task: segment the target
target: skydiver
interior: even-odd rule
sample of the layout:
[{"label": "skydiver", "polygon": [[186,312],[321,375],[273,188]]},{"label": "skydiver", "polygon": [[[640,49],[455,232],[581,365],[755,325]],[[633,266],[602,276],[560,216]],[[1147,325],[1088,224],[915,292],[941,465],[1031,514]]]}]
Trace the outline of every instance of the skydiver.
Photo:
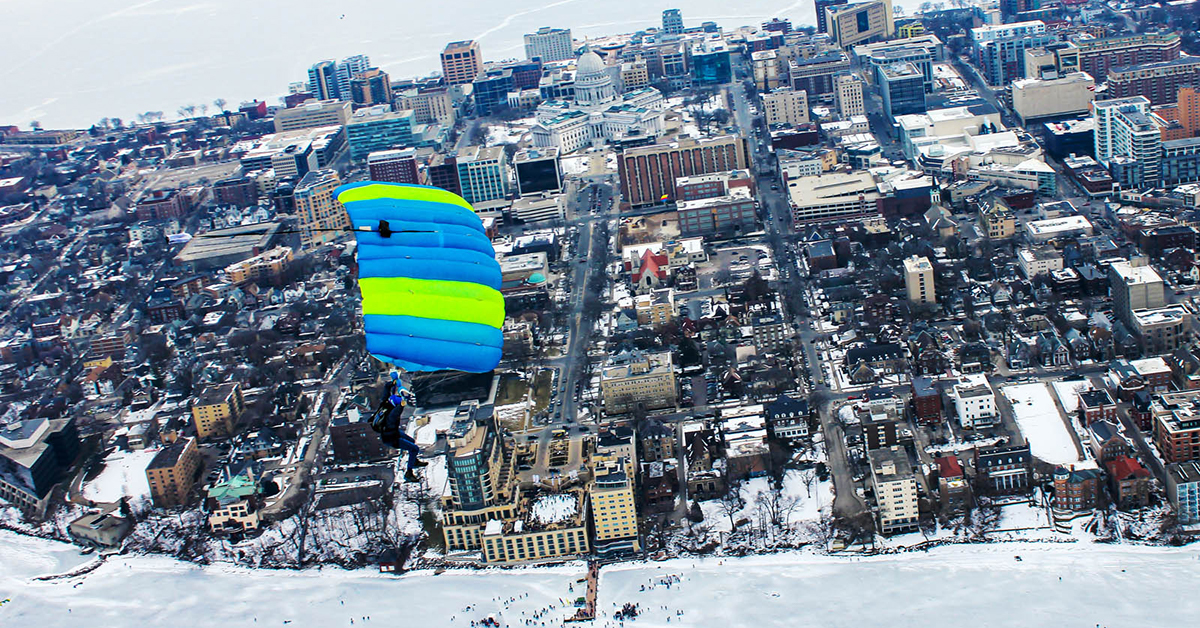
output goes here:
[{"label": "skydiver", "polygon": [[412,436],[405,433],[401,427],[404,410],[415,403],[415,395],[400,382],[397,375],[393,373],[384,398],[371,420],[372,427],[378,432],[383,443],[391,447],[409,452],[405,477],[406,482],[417,482],[418,478],[414,470],[428,465],[428,463],[418,460],[419,447]]}]

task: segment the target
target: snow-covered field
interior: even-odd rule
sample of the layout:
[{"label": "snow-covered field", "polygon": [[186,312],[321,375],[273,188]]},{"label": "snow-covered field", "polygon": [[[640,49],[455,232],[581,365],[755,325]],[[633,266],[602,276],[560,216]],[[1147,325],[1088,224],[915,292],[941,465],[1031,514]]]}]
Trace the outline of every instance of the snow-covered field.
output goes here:
[{"label": "snow-covered field", "polygon": [[[1196,548],[1154,548],[1137,546],[1040,543],[943,546],[928,552],[864,558],[822,556],[800,553],[743,558],[678,559],[659,563],[630,563],[606,567],[601,573],[596,626],[607,625],[616,606],[632,602],[642,607],[634,627],[695,626],[739,627],[779,625],[783,618],[804,618],[796,625],[921,627],[936,623],[988,626],[1192,626],[1200,609],[1199,598],[1179,593],[1200,585],[1200,551]],[[0,532],[0,598],[12,600],[0,608],[0,624],[7,626],[244,626],[289,624],[294,627],[355,625],[406,626],[464,626],[493,614],[504,625],[519,626],[536,611],[555,605],[540,619],[553,626],[573,611],[562,606],[583,592],[581,563],[552,568],[408,574],[398,578],[366,570],[267,571],[219,566],[199,567],[160,557],[118,556],[86,576],[42,582],[30,578],[75,567],[88,561],[61,544]],[[680,576],[672,586],[654,585],[670,575]]]},{"label": "snow-covered field", "polygon": [[1071,464],[1080,461],[1078,450],[1045,383],[1034,383],[1005,386],[1001,389],[1012,405],[1016,420],[1024,437],[1028,440],[1033,456],[1051,464]]},{"label": "snow-covered field", "polygon": [[132,497],[134,501],[149,499],[150,491],[145,471],[159,450],[155,449],[135,452],[116,451],[104,459],[105,466],[99,475],[83,485],[82,491],[83,497],[99,502],[115,502],[126,496]]}]

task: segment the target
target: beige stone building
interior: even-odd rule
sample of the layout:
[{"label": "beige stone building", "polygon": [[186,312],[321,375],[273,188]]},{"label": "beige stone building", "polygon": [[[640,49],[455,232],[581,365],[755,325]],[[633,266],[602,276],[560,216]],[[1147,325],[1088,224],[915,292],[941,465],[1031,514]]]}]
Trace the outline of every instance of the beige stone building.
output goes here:
[{"label": "beige stone building", "polygon": [[628,363],[603,368],[601,376],[601,392],[606,414],[621,414],[637,409],[650,410],[676,406],[677,391],[671,353],[643,354],[631,356]]}]

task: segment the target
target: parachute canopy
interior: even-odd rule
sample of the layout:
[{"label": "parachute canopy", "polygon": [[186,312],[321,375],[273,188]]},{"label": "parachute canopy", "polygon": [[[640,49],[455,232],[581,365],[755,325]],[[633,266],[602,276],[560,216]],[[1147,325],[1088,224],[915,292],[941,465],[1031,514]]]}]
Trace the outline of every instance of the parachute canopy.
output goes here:
[{"label": "parachute canopy", "polygon": [[360,182],[339,187],[334,192],[349,214],[358,243],[359,276],[367,350],[377,358],[410,371],[456,370],[485,373],[495,368],[500,359],[503,341],[504,303],[501,293],[501,270],[481,221],[467,202],[453,192],[426,186],[372,182]]}]

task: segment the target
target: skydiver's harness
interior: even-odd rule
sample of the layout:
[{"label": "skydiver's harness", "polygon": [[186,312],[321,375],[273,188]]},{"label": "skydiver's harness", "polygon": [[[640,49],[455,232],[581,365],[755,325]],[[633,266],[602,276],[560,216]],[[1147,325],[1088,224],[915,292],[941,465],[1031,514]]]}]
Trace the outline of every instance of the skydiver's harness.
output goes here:
[{"label": "skydiver's harness", "polygon": [[415,402],[415,395],[405,387],[399,384],[398,379],[393,379],[388,385],[378,407],[371,417],[370,424],[374,431],[383,435],[400,434],[400,424],[406,409],[411,408]]}]

